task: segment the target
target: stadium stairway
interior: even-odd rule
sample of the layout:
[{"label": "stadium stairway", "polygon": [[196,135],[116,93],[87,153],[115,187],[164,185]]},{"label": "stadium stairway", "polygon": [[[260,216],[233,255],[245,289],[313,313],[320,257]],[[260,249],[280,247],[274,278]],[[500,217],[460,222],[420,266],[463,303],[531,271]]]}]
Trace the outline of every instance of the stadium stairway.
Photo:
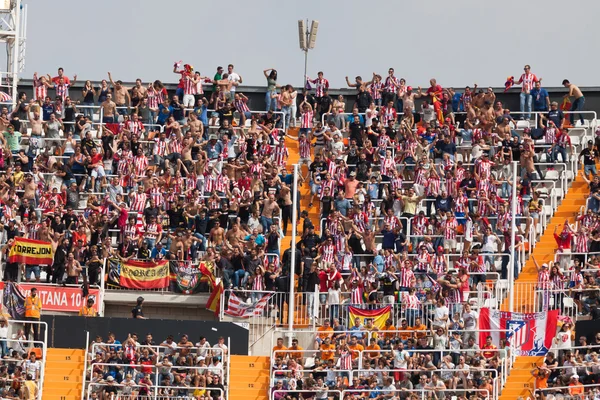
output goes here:
[{"label": "stadium stairway", "polygon": [[48,348],[45,366],[45,373],[43,391],[43,400],[76,400],[81,398],[85,351],[77,349],[70,349]]},{"label": "stadium stairway", "polygon": [[[313,207],[309,209],[310,194],[310,190],[308,182],[305,182],[300,188],[298,195],[300,202],[300,211],[308,210],[310,219],[316,227],[316,231],[320,232],[319,209],[319,202],[315,200]],[[293,172],[293,165],[299,162],[299,147],[297,141],[286,137],[286,145],[289,152],[289,156],[287,162],[287,167],[289,173]],[[288,227],[288,231],[281,245],[281,251],[288,249],[291,242],[292,233],[291,223]],[[299,132],[299,128],[288,128],[288,135],[294,137],[298,137]],[[299,241],[302,233],[302,221],[298,219],[297,241]],[[304,176],[308,176],[308,170],[306,166],[302,166],[300,173]]]},{"label": "stadium stairway", "polygon": [[246,356],[232,355],[230,359],[229,392],[229,400],[267,400],[269,397],[269,387],[270,381],[269,377],[270,365],[269,357],[265,356],[260,357],[254,356]]},{"label": "stadium stairway", "polygon": [[[567,218],[572,225],[581,208],[585,206],[589,191],[588,186],[579,173],[554,214],[549,222],[539,242],[533,250],[532,254],[540,265],[554,260],[557,246],[554,236],[554,230],[556,226],[560,232]],[[519,396],[531,396],[529,390],[533,390],[534,377],[530,374],[534,364],[539,365],[543,358],[539,357],[518,356],[508,378],[500,398],[502,400],[513,400]],[[538,273],[531,257],[526,263],[516,282],[527,282],[531,283],[536,282]],[[516,291],[515,299],[532,299],[534,298],[518,291],[531,290],[531,285],[517,285],[511,289]],[[509,302],[506,298],[501,306],[501,310],[509,311]],[[532,304],[518,304],[528,311],[534,308]],[[514,311],[520,311],[516,307]]]}]

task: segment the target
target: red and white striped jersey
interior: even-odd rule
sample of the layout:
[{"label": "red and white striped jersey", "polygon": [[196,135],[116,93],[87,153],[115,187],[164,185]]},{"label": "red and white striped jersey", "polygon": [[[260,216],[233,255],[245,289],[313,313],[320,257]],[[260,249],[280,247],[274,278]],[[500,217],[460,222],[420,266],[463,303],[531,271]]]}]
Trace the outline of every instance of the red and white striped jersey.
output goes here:
[{"label": "red and white striped jersey", "polygon": [[180,154],[182,150],[182,144],[180,140],[176,138],[173,138],[168,141],[169,154],[177,153]]},{"label": "red and white striped jersey", "polygon": [[448,270],[448,266],[445,255],[438,255],[436,254],[433,258],[432,260],[433,272],[439,276],[442,275],[446,274]]},{"label": "red and white striped jersey", "polygon": [[400,287],[411,288],[409,287],[414,287],[415,283],[414,281],[415,277],[413,271],[405,267],[403,267],[400,272]]},{"label": "red and white striped jersey", "polygon": [[183,89],[184,95],[192,95],[196,94],[196,85],[193,79],[190,75],[186,75],[182,77]]},{"label": "red and white striped jersey", "polygon": [[508,212],[504,212],[506,213],[500,214],[498,215],[497,222],[497,229],[502,232],[504,232],[508,231],[512,220],[512,215]]},{"label": "red and white striped jersey", "polygon": [[390,253],[385,256],[384,257],[384,267],[386,268],[391,267],[393,266],[395,261],[394,259],[394,255]]},{"label": "red and white striped jersey", "polygon": [[588,251],[588,236],[586,232],[577,232],[573,237],[573,248],[575,253],[587,253]]},{"label": "red and white striped jersey", "polygon": [[352,354],[350,351],[344,350],[339,353],[341,354],[340,355],[339,359],[340,361],[340,365],[339,369],[343,371],[348,371],[352,370]]},{"label": "red and white striped jersey", "polygon": [[380,91],[383,87],[383,83],[381,82],[374,82],[369,85],[369,90],[373,100],[377,100],[381,99],[382,96]]},{"label": "red and white striped jersey", "polygon": [[311,157],[311,144],[307,138],[303,138],[305,139],[299,139],[298,144],[299,142],[299,148],[300,158],[310,159]]},{"label": "red and white striped jersey", "polygon": [[378,147],[380,151],[385,151],[390,144],[391,142],[390,137],[384,133],[380,135],[378,139]]},{"label": "red and white striped jersey", "polygon": [[544,132],[545,144],[552,144],[554,143],[558,133],[557,129],[553,127],[547,127]]},{"label": "red and white striped jersey", "polygon": [[43,85],[39,80],[34,80],[34,99],[37,101],[44,101],[47,95],[47,87],[44,83]]},{"label": "red and white striped jersey", "polygon": [[125,124],[125,128],[133,134],[138,134],[144,130],[144,128],[142,123],[139,119],[138,121],[128,120]]},{"label": "red and white striped jersey", "polygon": [[426,194],[427,196],[436,197],[440,194],[441,183],[439,178],[436,176],[431,177],[431,176],[427,179],[426,184]]},{"label": "red and white striped jersey", "polygon": [[335,257],[336,251],[335,247],[332,243],[331,245],[325,245],[320,248],[321,260],[324,262],[329,263],[333,263]]},{"label": "red and white striped jersey", "polygon": [[313,124],[314,112],[312,111],[306,111],[308,112],[303,112],[301,113],[301,117],[300,128],[305,129],[311,129],[313,128]]},{"label": "red and white striped jersey", "polygon": [[390,230],[392,230],[397,227],[402,227],[402,225],[399,219],[395,216],[386,216],[384,219],[384,224],[389,224]]},{"label": "red and white striped jersey", "polygon": [[359,284],[357,287],[352,287],[351,292],[351,304],[355,305],[358,304],[363,304],[363,295],[364,291],[363,286]]},{"label": "red and white striped jersey", "polygon": [[[478,254],[477,258],[470,257],[469,261],[471,262],[469,271],[473,273],[481,273],[485,272],[485,264],[483,256],[479,255]],[[475,264],[471,263],[475,262]]]},{"label": "red and white striped jersey", "polygon": [[147,224],[144,232],[144,236],[151,239],[157,239],[160,234],[162,231],[162,226],[157,223],[149,223],[151,224]]},{"label": "red and white striped jersey", "polygon": [[263,291],[265,290],[264,281],[263,275],[255,275],[253,281],[252,286],[252,290],[255,291]]},{"label": "red and white striped jersey", "polygon": [[237,111],[241,114],[243,114],[249,112],[250,112],[250,110],[247,104],[247,100],[245,99],[241,99],[237,100],[234,100],[234,106]]},{"label": "red and white striped jersey", "polygon": [[159,101],[157,93],[153,90],[148,90],[147,93],[147,103],[149,108],[152,109],[157,109],[159,105]]},{"label": "red and white striped jersey", "polygon": [[229,188],[230,180],[226,175],[220,174],[217,179],[215,185],[215,190],[219,192],[226,193],[228,186]]},{"label": "red and white striped jersey", "polygon": [[462,195],[464,196],[459,196],[455,198],[454,203],[454,211],[457,213],[466,213],[467,205],[468,200],[466,196]]},{"label": "red and white striped jersey", "polygon": [[38,240],[39,240],[39,229],[41,225],[38,223],[30,223],[26,225],[26,232],[29,239]]},{"label": "red and white striped jersey", "polygon": [[448,294],[446,299],[449,305],[450,304],[458,304],[462,302],[461,300],[461,296],[460,289],[456,288],[451,288],[448,290]]},{"label": "red and white striped jersey", "polygon": [[163,157],[166,156],[167,152],[167,141],[165,140],[156,139],[155,142],[153,149],[153,154],[156,155]]},{"label": "red and white striped jersey", "polygon": [[139,230],[137,226],[136,225],[132,225],[128,223],[122,229],[122,233],[123,237],[126,237],[132,240],[136,239],[139,234]]},{"label": "red and white striped jersey", "polygon": [[364,212],[358,212],[353,215],[353,221],[356,226],[361,233],[364,232],[368,223],[368,217],[366,213]]},{"label": "red and white striped jersey", "polygon": [[146,156],[142,155],[142,156],[133,156],[134,173],[136,177],[141,177],[145,175],[146,170],[148,166],[148,160]]},{"label": "red and white striped jersey", "polygon": [[427,273],[430,267],[431,263],[431,254],[425,250],[426,251],[420,251],[417,256],[417,264],[415,268],[416,271],[420,273]]},{"label": "red and white striped jersey", "polygon": [[396,168],[396,164],[393,158],[386,158],[381,161],[381,167],[380,165],[381,170],[381,174],[384,176],[389,176],[387,177],[393,176],[393,172]]},{"label": "red and white striped jersey", "polygon": [[333,197],[334,195],[334,193],[335,181],[331,180],[327,181],[328,180],[323,180],[321,186],[320,199],[322,199],[324,197],[325,193],[325,188],[329,188],[329,195]]},{"label": "red and white striped jersey", "polygon": [[478,198],[477,203],[477,212],[482,216],[487,216],[489,213],[490,209],[486,199],[484,198]]},{"label": "red and white striped jersey", "polygon": [[325,89],[329,89],[329,83],[327,79],[323,78],[319,78],[312,80],[311,83],[315,84],[316,93],[315,94],[316,98],[325,96],[324,95]]},{"label": "red and white striped jersey", "polygon": [[403,308],[413,310],[417,310],[419,307],[421,303],[417,296],[414,294],[411,295],[405,292],[402,298],[402,302]]},{"label": "red and white striped jersey", "polygon": [[442,226],[444,230],[444,235],[445,239],[456,240],[457,234],[458,223],[456,218],[452,217],[447,219],[443,221]]},{"label": "red and white striped jersey", "polygon": [[421,216],[417,215],[418,216],[413,217],[411,225],[412,227],[412,234],[415,235],[424,235],[427,227],[429,224],[429,222],[425,216]]},{"label": "red and white striped jersey", "polygon": [[143,212],[146,206],[147,198],[148,197],[146,193],[140,193],[136,192],[131,195],[131,208],[130,206],[131,211],[142,212]]},{"label": "red and white striped jersey", "polygon": [[531,73],[525,74],[526,73],[522,74],[518,82],[518,83],[522,83],[522,92],[526,92],[528,93],[533,89],[535,82],[538,82],[538,79],[536,75]]},{"label": "red and white striped jersey", "polygon": [[425,186],[427,182],[427,171],[423,168],[418,168],[415,172],[415,182],[413,183],[420,185]]},{"label": "red and white striped jersey", "polygon": [[400,176],[397,177],[392,179],[391,182],[391,186],[393,191],[395,191],[398,189],[402,189],[403,181],[402,177]]},{"label": "red and white striped jersey", "polygon": [[564,276],[560,274],[557,274],[551,277],[551,288],[554,290],[560,290],[564,289]]},{"label": "red and white striped jersey", "polygon": [[154,200],[157,205],[163,204],[164,198],[163,194],[164,190],[164,188],[160,187],[151,187],[149,191],[149,200]]},{"label": "red and white striped jersey", "polygon": [[129,167],[131,164],[133,160],[132,152],[124,150],[121,154],[117,165],[117,170],[118,174],[120,174],[124,175],[129,174]]},{"label": "red and white striped jersey", "polygon": [[495,164],[493,162],[489,161],[485,161],[481,159],[480,159],[476,161],[475,166],[478,175],[480,180],[489,180],[491,171],[491,167]]},{"label": "red and white striped jersey", "polygon": [[459,183],[464,179],[466,170],[464,168],[460,167],[455,169],[455,177],[456,179]]},{"label": "red and white striped jersey", "polygon": [[253,163],[249,165],[249,171],[251,176],[253,176],[256,172],[258,175],[259,179],[262,179],[262,173],[263,167],[262,163],[258,162],[254,163],[253,161]]},{"label": "red and white striped jersey", "polygon": [[56,96],[61,98],[64,104],[65,99],[68,95],[69,85],[67,84],[56,84],[55,86]]},{"label": "red and white striped jersey", "polygon": [[398,79],[394,76],[388,76],[385,81],[384,84],[384,89],[386,92],[390,92],[394,93],[396,91],[396,87],[398,84]]},{"label": "red and white striped jersey", "polygon": [[547,269],[542,269],[544,270],[539,271],[538,276],[537,285],[539,289],[550,289],[551,284],[550,283],[550,275]]},{"label": "red and white striped jersey", "polygon": [[384,126],[388,127],[390,122],[396,120],[397,118],[397,113],[394,107],[383,107],[381,113],[383,121]]},{"label": "red and white striped jersey", "polygon": [[287,148],[285,145],[283,146],[277,146],[274,148],[274,152],[273,156],[275,161],[276,166],[282,166],[286,165],[286,161],[289,156],[289,152]]}]

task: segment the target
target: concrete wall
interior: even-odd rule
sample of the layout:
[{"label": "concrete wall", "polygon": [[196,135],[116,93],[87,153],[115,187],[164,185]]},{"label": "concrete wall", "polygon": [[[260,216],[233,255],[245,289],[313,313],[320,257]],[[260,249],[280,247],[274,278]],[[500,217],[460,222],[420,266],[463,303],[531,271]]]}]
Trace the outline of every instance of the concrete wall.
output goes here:
[{"label": "concrete wall", "polygon": [[[202,306],[198,307],[187,307],[177,306],[177,303],[171,303],[163,306],[153,305],[147,305],[143,307],[144,314],[147,318],[154,319],[196,320],[215,320],[214,314],[206,309]],[[110,317],[131,318],[131,310],[134,305],[120,304],[105,304],[105,317]]]}]

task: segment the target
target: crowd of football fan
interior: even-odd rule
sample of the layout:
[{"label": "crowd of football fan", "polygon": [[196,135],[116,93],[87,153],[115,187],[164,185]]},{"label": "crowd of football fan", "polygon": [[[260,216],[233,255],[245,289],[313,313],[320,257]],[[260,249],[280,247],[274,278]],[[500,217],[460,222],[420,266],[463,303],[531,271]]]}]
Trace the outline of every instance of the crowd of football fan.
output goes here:
[{"label": "crowd of football fan", "polygon": [[[317,313],[312,318],[337,317],[342,304],[403,303],[402,315],[411,327],[428,316],[422,304],[449,308],[449,322],[466,311],[462,303],[496,271],[496,261],[500,261],[500,278],[506,278],[510,267],[519,272],[520,259],[497,255],[510,247],[511,218],[517,221],[516,249],[522,249],[531,231],[537,233],[548,187],[534,183],[556,167],[544,165],[579,158],[585,166],[584,175],[595,174],[596,150],[592,141],[577,156],[568,134],[577,114],[568,121],[527,65],[521,79],[521,115],[511,114],[490,89],[466,88],[461,94],[432,80],[427,90],[410,87],[390,69],[385,79],[375,73],[369,82],[358,77],[348,85],[357,89],[355,104],[329,96],[329,83],[321,71],[300,93],[289,85],[279,85],[275,69],[266,69],[265,111],[256,114],[238,86],[244,81],[231,64],[209,79],[187,65],[175,64],[172,71],[181,76],[176,93],[171,97],[159,80],[146,85],[139,80],[129,89],[110,75],[97,86],[87,80],[80,95],[73,93],[72,82],[60,68],[56,77],[34,75],[34,99],[19,94],[16,108],[0,112],[2,135],[0,190],[6,249],[17,235],[52,242],[57,250],[53,265],[45,267],[47,281],[75,283],[85,275],[91,284],[98,283],[104,257],[214,261],[226,288],[275,291],[287,291],[289,251],[279,260],[280,242],[291,220],[293,190],[285,139],[297,140],[303,172],[299,183],[310,188],[310,204],[303,214],[302,238],[297,251],[301,292],[319,291]],[[564,251],[597,244],[598,177],[593,177],[590,224],[566,225],[556,236]],[[576,266],[571,274],[568,263],[558,263],[558,272],[575,278],[551,279],[547,264],[540,266],[540,287],[547,288],[559,281],[580,284]],[[512,216],[509,198],[512,187],[512,160],[519,164],[517,215]],[[565,80],[575,110],[581,110],[584,98],[578,87]],[[19,265],[6,263],[4,278],[18,280]],[[25,279],[40,279],[40,268],[29,267],[21,272]],[[580,308],[591,313],[596,305],[583,295]],[[528,122],[532,111],[541,113],[536,126]],[[595,277],[584,271],[580,277],[591,285]],[[286,136],[288,126],[300,128],[298,134]],[[324,220],[317,225],[309,217],[318,214]],[[203,96],[206,85],[212,85],[210,98]],[[54,101],[47,94],[52,87],[56,95]]]},{"label": "crowd of football fan", "polygon": [[219,338],[217,343],[211,346],[205,337],[200,336],[195,344],[184,333],[177,342],[171,335],[158,344],[149,332],[141,342],[136,333],[132,333],[122,342],[116,339],[114,333],[109,333],[106,342],[99,336],[92,342],[88,351],[89,362],[88,379],[88,388],[89,398],[96,399],[127,398],[180,398],[215,400],[225,399],[226,391],[224,385],[226,379],[228,348],[223,337]]}]

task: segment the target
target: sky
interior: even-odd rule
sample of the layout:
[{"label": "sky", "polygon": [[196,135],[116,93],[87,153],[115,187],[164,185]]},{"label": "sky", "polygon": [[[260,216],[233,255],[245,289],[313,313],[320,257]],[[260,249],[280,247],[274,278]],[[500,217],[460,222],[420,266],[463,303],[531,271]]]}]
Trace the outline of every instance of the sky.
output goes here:
[{"label": "sky", "polygon": [[600,86],[596,72],[600,55],[591,45],[597,37],[597,17],[600,13],[600,2],[596,0],[507,0],[503,1],[475,0],[384,1],[272,0],[230,0],[226,2],[209,0],[23,0],[28,6],[28,23],[26,65],[22,78],[31,78],[34,72],[55,74],[59,66],[64,67],[66,76],[99,81],[111,71],[115,80],[132,81],[139,77],[145,82],[156,79],[175,83],[178,77],[172,73],[173,62],[180,60],[191,64],[204,75],[214,76],[217,65],[233,64],[247,85],[265,85],[264,68],[276,68],[280,84],[303,85],[304,57],[298,42],[298,19],[319,20],[319,28],[316,46],[308,55],[308,77],[315,77],[321,69],[333,88],[346,87],[345,76],[371,79],[373,71],[385,76],[389,67],[395,68],[397,77],[404,77],[409,85],[427,87],[429,79],[435,77],[442,86],[459,87],[476,84],[480,86],[503,86],[508,76],[519,77],[525,64],[531,64],[532,70],[548,88],[560,86],[563,78],[581,86]]}]

